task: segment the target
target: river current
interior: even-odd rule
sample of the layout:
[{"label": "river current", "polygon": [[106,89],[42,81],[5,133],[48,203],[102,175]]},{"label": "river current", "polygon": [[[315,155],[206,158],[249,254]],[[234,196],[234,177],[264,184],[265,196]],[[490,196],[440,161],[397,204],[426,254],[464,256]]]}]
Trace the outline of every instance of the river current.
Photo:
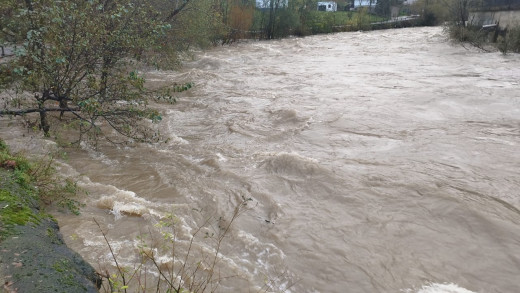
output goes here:
[{"label": "river current", "polygon": [[[139,236],[157,230],[160,218],[172,213],[178,225],[179,246],[186,246],[195,230],[210,217],[208,232],[221,230],[237,205],[245,198],[249,206],[232,224],[220,249],[219,274],[234,277],[224,279],[217,292],[256,292],[262,288],[268,291],[309,292],[520,292],[520,55],[482,52],[448,42],[440,27],[343,33],[270,41],[244,42],[197,53],[179,72],[149,72],[150,82],[194,82],[194,88],[178,96],[178,103],[161,105],[164,116],[159,128],[168,140],[156,145],[70,149],[60,171],[80,177],[80,186],[89,192],[80,216],[55,213],[68,244],[99,270],[113,263],[106,245],[93,217],[99,221],[123,264],[132,266]],[[14,149],[38,149],[47,142],[21,128],[6,128],[4,123],[1,134]],[[214,252],[211,240],[202,238],[194,247],[194,256]],[[166,253],[157,257],[167,266],[172,257]]]}]

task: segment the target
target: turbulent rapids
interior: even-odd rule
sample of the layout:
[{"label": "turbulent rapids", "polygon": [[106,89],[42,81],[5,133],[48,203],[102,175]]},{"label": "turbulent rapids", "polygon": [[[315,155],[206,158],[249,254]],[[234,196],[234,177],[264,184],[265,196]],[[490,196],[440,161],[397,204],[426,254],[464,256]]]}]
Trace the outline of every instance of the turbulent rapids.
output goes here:
[{"label": "turbulent rapids", "polygon": [[[88,191],[80,216],[56,214],[68,244],[97,268],[109,268],[113,261],[93,217],[100,222],[123,264],[130,266],[135,263],[139,236],[158,229],[161,218],[173,214],[177,222],[180,252],[188,245],[190,237],[207,218],[214,218],[220,228],[243,199],[249,199],[248,208],[236,219],[222,245],[218,270],[224,278],[218,292],[255,292],[259,290],[297,292],[520,292],[520,116],[520,56],[516,54],[485,53],[448,43],[440,28],[414,28],[397,30],[345,33],[263,42],[245,42],[201,52],[179,72],[151,72],[148,79],[158,83],[166,81],[193,82],[196,87],[180,96],[176,105],[161,105],[164,116],[160,131],[170,139],[165,143],[127,148],[110,146],[67,150],[70,158],[61,164],[61,172],[79,177],[81,187]],[[1,122],[2,137],[15,149],[38,149],[48,142]],[[212,242],[204,239],[195,244],[194,257],[213,252]],[[165,267],[177,265],[168,252],[157,256]]]}]

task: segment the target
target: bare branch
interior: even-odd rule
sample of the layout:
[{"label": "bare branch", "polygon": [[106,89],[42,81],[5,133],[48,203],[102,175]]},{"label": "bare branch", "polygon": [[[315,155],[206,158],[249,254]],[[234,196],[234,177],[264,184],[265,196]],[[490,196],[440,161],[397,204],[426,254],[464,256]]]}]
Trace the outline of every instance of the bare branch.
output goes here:
[{"label": "bare branch", "polygon": [[70,112],[79,111],[82,109],[78,108],[29,108],[31,109],[27,109],[7,110],[0,110],[0,116],[7,115],[13,115],[15,116],[22,115],[30,113],[53,112]]},{"label": "bare branch", "polygon": [[176,15],[182,11],[189,2],[191,0],[185,0],[181,6],[174,10],[166,17],[165,21],[171,21]]},{"label": "bare branch", "polygon": [[[102,229],[100,225],[96,219],[94,217],[93,219],[94,221],[100,230],[106,243],[107,243],[109,249],[112,257],[121,276],[123,281],[123,285],[126,285],[127,283],[125,279],[125,275],[123,271],[122,272],[122,268],[119,264],[117,260],[117,258],[106,236],[106,234]],[[125,293],[127,292],[126,289],[124,291]]]}]

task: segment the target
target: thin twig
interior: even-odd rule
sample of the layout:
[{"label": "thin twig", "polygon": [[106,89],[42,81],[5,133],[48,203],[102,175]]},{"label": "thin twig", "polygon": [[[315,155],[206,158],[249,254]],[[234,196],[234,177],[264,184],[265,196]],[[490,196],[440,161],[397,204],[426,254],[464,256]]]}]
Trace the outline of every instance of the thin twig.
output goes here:
[{"label": "thin twig", "polygon": [[[102,229],[100,225],[96,219],[94,217],[93,220],[99,228],[99,229],[103,236],[105,241],[107,244],[110,251],[112,257],[116,265],[116,267],[118,271],[122,278],[123,283],[123,287],[127,285],[124,272],[123,273],[122,268],[119,264],[116,257],[111,245],[110,244],[106,236],[106,234]],[[126,287],[124,290],[125,293],[127,292]]]}]

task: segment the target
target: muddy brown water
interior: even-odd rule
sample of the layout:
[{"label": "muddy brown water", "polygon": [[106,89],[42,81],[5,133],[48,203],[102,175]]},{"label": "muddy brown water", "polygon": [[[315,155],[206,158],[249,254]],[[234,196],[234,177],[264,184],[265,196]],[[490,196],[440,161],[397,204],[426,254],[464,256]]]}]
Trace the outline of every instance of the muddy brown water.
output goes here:
[{"label": "muddy brown water", "polygon": [[[234,278],[223,280],[218,292],[255,292],[269,283],[270,291],[314,292],[520,292],[520,56],[516,54],[485,53],[448,43],[440,28],[412,28],[397,30],[345,33],[263,42],[247,42],[200,52],[178,72],[150,72],[151,81],[192,81],[196,86],[173,105],[161,105],[165,117],[158,128],[170,139],[165,143],[132,147],[111,147],[71,149],[61,168],[62,173],[80,176],[80,185],[90,193],[80,199],[86,204],[80,217],[56,213],[68,245],[75,249],[97,268],[110,266],[111,260],[106,245],[91,218],[99,219],[124,264],[131,266],[139,235],[155,229],[160,218],[173,212],[179,225],[178,235],[182,246],[206,217],[227,219],[241,198],[250,198],[249,209],[236,220],[223,244],[218,272]],[[13,148],[38,149],[51,143],[21,129],[2,123],[2,135]],[[212,253],[211,243],[202,241],[195,251]],[[172,258],[166,254],[159,256],[166,266]]]}]

